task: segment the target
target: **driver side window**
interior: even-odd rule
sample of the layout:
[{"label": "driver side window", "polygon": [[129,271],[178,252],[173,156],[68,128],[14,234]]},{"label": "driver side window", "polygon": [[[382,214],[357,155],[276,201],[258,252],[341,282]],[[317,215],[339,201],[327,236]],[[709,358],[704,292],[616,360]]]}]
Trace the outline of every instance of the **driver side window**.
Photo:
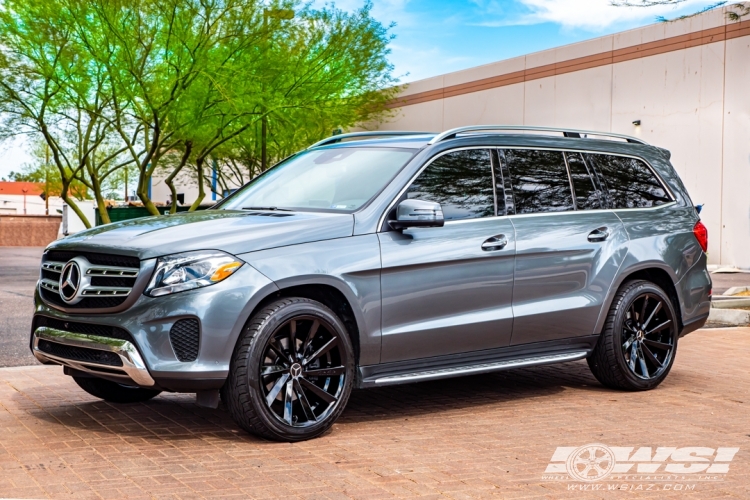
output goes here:
[{"label": "driver side window", "polygon": [[440,203],[446,221],[453,220],[470,219],[495,216],[495,200],[490,152],[483,149],[469,149],[450,152],[435,159],[419,176],[408,189],[406,195],[408,199],[416,199]]}]

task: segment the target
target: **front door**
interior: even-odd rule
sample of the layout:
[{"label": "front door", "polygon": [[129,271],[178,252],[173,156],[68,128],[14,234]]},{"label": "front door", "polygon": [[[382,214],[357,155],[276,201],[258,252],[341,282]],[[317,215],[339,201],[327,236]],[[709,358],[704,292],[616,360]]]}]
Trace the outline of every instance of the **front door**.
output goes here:
[{"label": "front door", "polygon": [[619,218],[607,208],[605,199],[579,153],[544,150],[517,150],[500,151],[501,164],[509,170],[516,213],[512,218],[516,233],[516,251],[513,302],[514,324],[511,345],[566,339],[595,334],[594,329],[606,295],[626,254],[627,235]]},{"label": "front door", "polygon": [[514,227],[505,214],[505,204],[496,202],[496,191],[503,188],[495,186],[490,152],[486,149],[463,149],[441,154],[427,166],[407,190],[406,197],[441,203],[446,221],[443,228],[410,228],[402,232],[392,231],[380,233],[382,268],[381,280],[382,298],[382,362],[416,359],[508,346],[513,322],[511,309],[515,246]]}]

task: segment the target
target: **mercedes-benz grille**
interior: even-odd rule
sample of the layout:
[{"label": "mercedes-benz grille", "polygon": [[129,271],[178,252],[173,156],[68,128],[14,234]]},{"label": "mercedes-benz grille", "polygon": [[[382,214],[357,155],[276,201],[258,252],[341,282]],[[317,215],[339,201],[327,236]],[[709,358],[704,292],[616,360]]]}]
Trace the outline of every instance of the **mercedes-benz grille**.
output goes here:
[{"label": "mercedes-benz grille", "polygon": [[135,257],[97,253],[53,250],[45,253],[42,260],[40,286],[40,295],[48,303],[65,308],[86,309],[100,309],[117,307],[123,304],[132,290],[140,269],[140,260]]}]

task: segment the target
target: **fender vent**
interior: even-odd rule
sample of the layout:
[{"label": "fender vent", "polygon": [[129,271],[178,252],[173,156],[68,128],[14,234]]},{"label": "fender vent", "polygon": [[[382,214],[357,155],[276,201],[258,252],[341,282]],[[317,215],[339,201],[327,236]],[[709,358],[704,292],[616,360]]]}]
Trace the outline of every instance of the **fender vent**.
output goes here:
[{"label": "fender vent", "polygon": [[185,362],[195,361],[198,357],[200,336],[199,329],[199,323],[197,319],[192,318],[190,319],[183,319],[176,321],[170,330],[170,341],[178,361]]}]

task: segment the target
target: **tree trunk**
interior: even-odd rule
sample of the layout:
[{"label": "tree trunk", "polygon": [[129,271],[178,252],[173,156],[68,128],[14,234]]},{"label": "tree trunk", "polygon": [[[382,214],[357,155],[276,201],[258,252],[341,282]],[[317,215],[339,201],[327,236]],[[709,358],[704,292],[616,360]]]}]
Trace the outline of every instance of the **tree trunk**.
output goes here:
[{"label": "tree trunk", "polygon": [[[148,191],[148,182],[151,177],[148,171],[141,168],[138,183],[137,194],[150,214],[159,216],[160,214],[157,208],[150,198]],[[154,171],[147,166],[145,167],[153,172]]]},{"label": "tree trunk", "polygon": [[165,181],[166,184],[170,189],[172,201],[171,199],[170,215],[176,213],[177,207],[177,193],[174,184],[174,179],[186,164],[190,156],[192,149],[193,141],[185,141],[185,150],[179,165],[175,168]]},{"label": "tree trunk", "polygon": [[95,190],[95,199],[97,204],[97,208],[100,216],[100,218],[103,224],[107,224],[111,223],[103,196],[101,194],[100,190]]},{"label": "tree trunk", "polygon": [[198,184],[199,192],[198,196],[191,206],[189,211],[195,211],[200,205],[205,196],[204,181],[203,164],[205,160],[205,157],[198,157],[196,160],[196,164],[198,171]]},{"label": "tree trunk", "polygon": [[62,184],[61,197],[65,203],[67,203],[81,220],[86,228],[88,229],[92,227],[91,223],[82,211],[75,201],[75,199],[68,194],[70,182],[63,180]]}]

